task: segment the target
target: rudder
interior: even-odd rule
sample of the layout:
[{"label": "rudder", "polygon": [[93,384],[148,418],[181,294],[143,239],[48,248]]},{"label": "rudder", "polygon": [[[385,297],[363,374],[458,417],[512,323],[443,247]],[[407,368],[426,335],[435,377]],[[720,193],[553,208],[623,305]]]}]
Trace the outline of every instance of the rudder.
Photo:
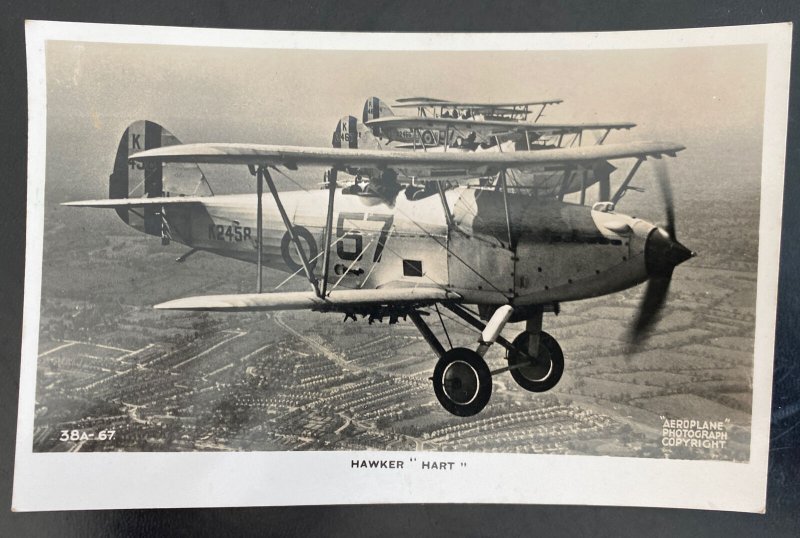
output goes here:
[{"label": "rudder", "polygon": [[[384,117],[389,117],[394,116],[394,114],[390,107],[383,101],[377,97],[374,96],[367,99],[364,105],[362,116],[362,122],[367,123],[368,121]],[[375,136],[380,136],[380,128],[374,127],[372,131]]]},{"label": "rudder", "polygon": [[356,117],[352,116],[344,116],[337,124],[333,134],[332,145],[335,148],[364,149],[382,149],[382,145],[367,127],[358,121]]},{"label": "rudder", "polygon": [[[157,123],[146,120],[140,120],[132,123],[127,127],[120,138],[112,172],[109,179],[109,199],[132,198],[149,198],[176,195],[194,195],[213,194],[204,175],[195,163],[170,163],[150,162],[146,164],[128,161],[131,155],[150,149],[180,144],[179,140],[166,129]],[[116,208],[117,215],[127,224],[138,230],[151,235],[164,236],[164,221],[159,207],[147,206],[141,212],[126,208]]]}]

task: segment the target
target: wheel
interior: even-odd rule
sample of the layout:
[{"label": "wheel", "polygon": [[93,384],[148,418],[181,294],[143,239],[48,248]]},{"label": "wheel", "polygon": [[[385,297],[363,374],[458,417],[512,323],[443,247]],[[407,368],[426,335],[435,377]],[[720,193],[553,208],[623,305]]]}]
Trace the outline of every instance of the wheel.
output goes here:
[{"label": "wheel", "polygon": [[421,139],[425,146],[430,146],[434,145],[435,141],[434,136],[432,132],[428,130],[427,130],[422,133],[422,135]]},{"label": "wheel", "polygon": [[[517,336],[512,343],[514,350],[509,352],[508,359],[511,374],[517,384],[526,390],[533,392],[542,392],[550,390],[557,385],[563,373],[564,367],[564,358],[563,353],[557,341],[549,334],[542,330],[540,336],[538,356],[530,361],[527,355],[515,350],[527,350],[530,333],[524,332]],[[513,367],[524,363],[525,366]]]},{"label": "wheel", "polygon": [[491,394],[491,374],[487,364],[476,352],[466,348],[453,348],[445,353],[438,361],[435,367],[433,375],[434,392],[441,405],[449,412],[455,415],[463,417],[472,416],[481,411],[489,401]]}]

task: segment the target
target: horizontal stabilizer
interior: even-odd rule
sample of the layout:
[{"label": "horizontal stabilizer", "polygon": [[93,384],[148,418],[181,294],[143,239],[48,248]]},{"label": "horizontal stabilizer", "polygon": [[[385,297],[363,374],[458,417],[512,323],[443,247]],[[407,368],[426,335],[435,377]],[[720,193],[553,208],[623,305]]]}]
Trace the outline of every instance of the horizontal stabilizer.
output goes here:
[{"label": "horizontal stabilizer", "polygon": [[362,306],[372,306],[404,304],[428,304],[448,300],[458,300],[462,298],[457,294],[440,288],[426,287],[398,288],[343,290],[333,290],[323,299],[311,292],[284,292],[201,296],[178,299],[155,305],[156,309],[168,310],[221,311],[232,312],[251,311],[301,310],[306,309],[324,311],[345,310]]},{"label": "horizontal stabilizer", "polygon": [[208,199],[208,197],[188,196],[183,197],[179,196],[177,197],[130,198],[91,200],[87,200],[61,203],[62,206],[77,207],[108,208],[122,208],[187,204],[200,203]]}]

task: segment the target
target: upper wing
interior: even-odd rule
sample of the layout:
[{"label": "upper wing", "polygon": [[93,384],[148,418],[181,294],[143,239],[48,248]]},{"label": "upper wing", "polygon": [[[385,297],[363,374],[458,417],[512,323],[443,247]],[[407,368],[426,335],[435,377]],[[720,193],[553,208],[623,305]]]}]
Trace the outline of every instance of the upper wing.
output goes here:
[{"label": "upper wing", "polygon": [[577,164],[588,164],[605,160],[638,157],[673,155],[685,147],[679,144],[662,142],[637,142],[633,143],[542,150],[531,152],[441,152],[415,152],[243,144],[217,144],[213,143],[178,145],[152,149],[130,156],[137,161],[186,162],[247,165],[284,166],[292,170],[301,165],[313,165],[349,169],[363,170],[365,175],[389,169],[406,176],[419,178],[468,177],[487,176],[505,169],[538,170],[545,166],[566,167]]},{"label": "upper wing", "polygon": [[568,134],[581,132],[587,130],[605,130],[628,129],[635,127],[636,123],[623,122],[559,124],[543,124],[496,120],[481,120],[446,118],[432,118],[413,116],[391,116],[366,121],[365,125],[372,127],[388,127],[418,129],[442,129],[451,128],[469,131],[506,133],[507,132],[529,132],[555,134]]},{"label": "upper wing", "polygon": [[86,200],[62,203],[63,206],[80,207],[107,208],[126,208],[152,206],[176,205],[200,203],[208,200],[208,197],[188,196],[182,197],[163,197],[141,198],[119,198],[91,200]]},{"label": "upper wing", "polygon": [[549,99],[532,101],[514,102],[465,102],[445,100],[430,98],[420,97],[418,98],[411,98],[397,99],[397,104],[392,106],[396,108],[415,108],[421,106],[433,106],[442,105],[460,108],[494,109],[511,108],[516,107],[549,105],[562,103],[563,99]]},{"label": "upper wing", "polygon": [[446,300],[458,300],[462,298],[457,294],[440,288],[426,287],[410,288],[367,289],[349,290],[335,290],[323,299],[311,292],[286,292],[201,296],[178,299],[156,305],[155,309],[207,311],[257,311],[309,309],[323,311],[332,311],[353,309],[364,306],[407,304],[429,304]]},{"label": "upper wing", "polygon": [[431,104],[431,105],[440,104],[448,104],[453,102],[443,99],[436,98],[430,97],[408,97],[404,98],[400,98],[396,99],[396,103],[416,103],[420,105]]}]

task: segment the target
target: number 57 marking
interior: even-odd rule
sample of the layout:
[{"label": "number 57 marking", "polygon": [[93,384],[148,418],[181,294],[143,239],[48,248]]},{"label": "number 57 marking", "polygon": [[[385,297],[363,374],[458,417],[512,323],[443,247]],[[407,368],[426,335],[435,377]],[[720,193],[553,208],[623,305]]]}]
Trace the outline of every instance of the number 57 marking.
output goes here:
[{"label": "number 57 marking", "polygon": [[341,259],[350,260],[360,259],[363,252],[362,235],[360,231],[351,231],[346,233],[344,229],[344,224],[345,220],[356,221],[363,221],[365,217],[367,221],[372,221],[383,222],[378,241],[373,257],[373,262],[376,263],[380,261],[393,221],[393,215],[370,214],[349,212],[343,212],[339,214],[337,225],[337,238],[341,239],[345,238],[354,240],[354,251],[348,251],[343,242],[339,242],[337,246],[337,254]]},{"label": "number 57 marking", "polygon": [[373,258],[373,262],[379,262],[381,258],[393,221],[393,215],[383,215],[371,214],[367,216],[367,221],[381,221],[384,223],[381,229],[376,248]]}]

